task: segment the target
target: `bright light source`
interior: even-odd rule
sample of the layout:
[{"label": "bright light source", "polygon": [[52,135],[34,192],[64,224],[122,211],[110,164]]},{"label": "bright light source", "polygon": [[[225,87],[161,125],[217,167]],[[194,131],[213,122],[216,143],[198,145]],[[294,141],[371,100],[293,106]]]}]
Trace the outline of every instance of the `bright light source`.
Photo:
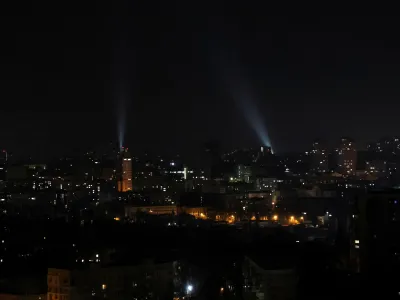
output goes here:
[{"label": "bright light source", "polygon": [[107,286],[106,284],[102,284],[102,290],[104,290],[108,287]]},{"label": "bright light source", "polygon": [[359,240],[355,240],[355,244],[359,244],[360,241]]},{"label": "bright light source", "polygon": [[187,292],[189,293],[193,291],[193,286],[190,284],[188,284],[187,287]]}]

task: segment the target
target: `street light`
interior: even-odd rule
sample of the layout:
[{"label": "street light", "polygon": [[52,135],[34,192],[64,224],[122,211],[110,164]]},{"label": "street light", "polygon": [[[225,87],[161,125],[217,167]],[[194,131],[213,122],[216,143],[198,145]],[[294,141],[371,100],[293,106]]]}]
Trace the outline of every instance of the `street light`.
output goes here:
[{"label": "street light", "polygon": [[186,290],[187,288],[187,294],[190,294],[193,290],[193,285],[189,284],[188,283]]}]

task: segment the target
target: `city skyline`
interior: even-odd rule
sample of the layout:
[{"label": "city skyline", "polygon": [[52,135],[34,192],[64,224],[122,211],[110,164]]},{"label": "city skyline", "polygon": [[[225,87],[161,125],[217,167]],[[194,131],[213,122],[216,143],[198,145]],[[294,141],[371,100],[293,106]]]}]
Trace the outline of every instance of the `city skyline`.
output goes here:
[{"label": "city skyline", "polygon": [[34,3],[6,2],[5,15],[0,18],[3,42],[0,51],[0,300],[112,300],[267,299],[271,300],[364,298],[377,293],[386,299],[399,299],[400,235],[400,103],[399,75],[400,60],[399,17],[373,14],[357,15],[324,15],[305,7],[286,6],[282,16],[266,2],[159,2],[120,0],[72,3],[38,1]]}]

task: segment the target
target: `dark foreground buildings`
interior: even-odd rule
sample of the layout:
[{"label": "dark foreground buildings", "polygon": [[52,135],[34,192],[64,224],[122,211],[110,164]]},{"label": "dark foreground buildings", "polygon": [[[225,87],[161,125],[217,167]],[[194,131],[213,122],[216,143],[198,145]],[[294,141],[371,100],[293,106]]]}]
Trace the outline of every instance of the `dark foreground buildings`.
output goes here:
[{"label": "dark foreground buildings", "polygon": [[399,266],[400,268],[400,190],[391,190],[373,191],[357,200],[356,210],[352,216],[353,220],[353,233],[351,249],[352,254],[358,269],[362,275],[369,282],[374,283],[367,289],[376,290],[380,290],[388,297],[395,296],[399,297],[400,293],[399,285],[400,279]]}]

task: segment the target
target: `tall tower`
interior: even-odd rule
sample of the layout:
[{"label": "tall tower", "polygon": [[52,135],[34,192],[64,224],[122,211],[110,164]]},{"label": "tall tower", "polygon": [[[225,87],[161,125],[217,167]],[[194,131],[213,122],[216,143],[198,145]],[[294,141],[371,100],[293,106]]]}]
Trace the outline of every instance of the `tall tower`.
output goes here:
[{"label": "tall tower", "polygon": [[129,153],[127,148],[122,148],[120,155],[120,160],[119,160],[121,167],[120,177],[118,183],[118,191],[121,192],[125,192],[132,191],[132,159]]},{"label": "tall tower", "polygon": [[339,148],[337,150],[337,159],[338,171],[343,174],[346,175],[354,174],[356,170],[357,156],[357,151],[354,143],[351,139],[347,138],[342,138],[340,142]]},{"label": "tall tower", "polygon": [[319,173],[323,173],[328,171],[328,153],[327,148],[324,142],[320,140],[315,140],[313,144],[313,147],[310,153],[311,157],[311,171]]}]

